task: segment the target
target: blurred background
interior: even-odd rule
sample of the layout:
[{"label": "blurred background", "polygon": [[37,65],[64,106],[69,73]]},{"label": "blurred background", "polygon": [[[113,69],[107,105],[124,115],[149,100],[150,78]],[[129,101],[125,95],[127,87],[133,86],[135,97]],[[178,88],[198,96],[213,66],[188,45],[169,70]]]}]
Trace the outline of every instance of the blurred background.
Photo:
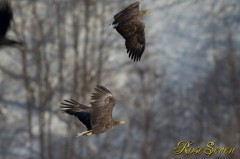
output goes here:
[{"label": "blurred background", "polygon": [[[14,15],[14,20],[8,36],[23,40],[27,44],[22,48],[0,48],[0,159],[141,159],[203,158],[234,159],[240,159],[240,0],[141,0],[141,9],[152,9],[152,14],[146,15],[144,19],[146,27],[146,49],[140,62],[134,62],[129,59],[124,44],[124,40],[115,30],[108,27],[116,13],[135,1],[129,0],[10,0]],[[96,84],[101,84],[109,89],[117,99],[117,103],[114,109],[113,118],[126,120],[126,125],[118,127],[106,133],[89,137],[75,138],[76,134],[85,130],[84,126],[75,118],[62,113],[59,109],[60,103],[65,99],[71,98],[85,104],[89,103],[91,93]],[[205,147],[208,142],[215,141],[216,147],[236,147],[235,153],[231,155],[213,155],[209,158],[205,155],[174,155],[172,150],[179,141],[188,141],[195,140],[194,146]]]}]

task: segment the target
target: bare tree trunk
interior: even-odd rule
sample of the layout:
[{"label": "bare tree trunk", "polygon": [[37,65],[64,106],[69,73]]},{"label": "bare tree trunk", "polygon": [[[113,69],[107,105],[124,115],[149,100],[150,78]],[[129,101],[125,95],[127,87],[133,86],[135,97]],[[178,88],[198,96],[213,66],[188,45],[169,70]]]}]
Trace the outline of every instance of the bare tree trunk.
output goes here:
[{"label": "bare tree trunk", "polygon": [[[228,44],[228,48],[227,53],[228,51],[227,57],[229,69],[230,80],[231,84],[232,96],[232,104],[234,105],[234,109],[236,120],[236,126],[235,128],[236,132],[234,133],[239,134],[240,134],[240,100],[238,92],[239,87],[240,89],[240,83],[239,85],[240,80],[239,75],[237,70],[236,61],[237,60],[236,51],[234,45],[232,31],[228,30],[227,36]],[[234,139],[236,147],[240,142],[240,138],[239,135],[236,135],[237,136]],[[239,158],[240,153],[235,153],[235,157],[238,158]]]},{"label": "bare tree trunk", "polygon": [[149,126],[148,107],[149,103],[147,101],[146,96],[147,98],[146,92],[147,94],[145,87],[145,74],[141,69],[139,73],[140,74],[141,80],[142,89],[143,97],[143,101],[144,117],[143,134],[142,152],[142,159],[148,159],[148,137]]},{"label": "bare tree trunk", "polygon": [[101,28],[100,35],[101,38],[99,46],[99,52],[98,63],[97,78],[97,84],[101,84],[102,75],[103,63],[103,57],[104,41],[104,13],[105,11],[103,1],[101,4],[101,11],[100,18],[101,16],[100,20],[101,19],[100,23],[101,27],[100,25]]},{"label": "bare tree trunk", "polygon": [[[73,41],[74,59],[73,66],[73,82],[71,93],[72,98],[77,99],[79,98],[79,57],[79,46],[78,48],[79,40],[79,25],[80,20],[78,7],[79,3],[77,0],[73,0],[72,2],[72,6],[71,6],[73,11],[72,14],[72,25],[73,35],[72,33]],[[74,141],[75,137],[73,133],[74,128],[74,124],[71,122],[70,121],[67,125],[66,130],[70,137],[65,146],[65,153],[64,158],[71,158],[74,156],[75,152],[75,143]],[[71,121],[70,117],[68,120]]]},{"label": "bare tree trunk", "polygon": [[[59,100],[62,100],[62,98],[64,91],[64,85],[63,68],[63,62],[65,57],[66,43],[66,31],[65,27],[66,21],[66,11],[65,2],[63,6],[62,2],[56,1],[55,2],[56,9],[57,15],[57,30],[58,48],[58,84],[59,82],[58,86]],[[65,156],[67,153],[68,146],[66,142],[66,144],[67,146],[62,153],[63,158],[67,158],[67,156]],[[49,152],[49,158],[52,158],[51,152],[54,150],[52,148],[48,150]],[[52,116],[51,114],[50,119]]]},{"label": "bare tree trunk", "polygon": [[59,97],[61,100],[64,91],[64,87],[63,70],[63,63],[66,47],[66,31],[65,26],[66,16],[65,14],[66,8],[62,7],[61,4],[63,2],[54,2],[56,3],[57,17],[57,30],[58,48],[58,71],[59,75],[58,77],[59,85],[58,87]]},{"label": "bare tree trunk", "polygon": [[[31,85],[31,80],[29,76],[28,69],[27,71],[28,66],[27,61],[27,43],[26,46],[20,49],[21,56],[22,68],[23,75],[24,85],[26,91],[26,95],[27,111],[27,123],[29,139],[29,159],[32,159],[33,157],[32,140],[33,140],[32,125],[32,108],[33,108],[35,104],[34,91]],[[23,19],[21,23],[21,27],[22,31],[26,26],[26,23],[24,19]],[[22,36],[25,40],[26,39],[23,33],[22,32]],[[16,30],[15,32],[17,32]]]},{"label": "bare tree trunk", "polygon": [[30,145],[29,146],[29,158],[31,159],[33,158],[32,141],[33,137],[32,128],[32,109],[34,105],[35,102],[34,97],[34,92],[32,87],[30,83],[30,80],[29,75],[27,69],[28,65],[27,64],[26,55],[26,50],[24,49],[23,48],[21,52],[22,60],[22,68],[24,81],[24,85],[26,90],[26,94],[27,112],[27,118],[28,124],[27,122],[28,127],[29,141]]},{"label": "bare tree trunk", "polygon": [[89,8],[91,4],[91,0],[84,0],[85,10],[85,19],[84,23],[85,31],[85,36],[83,50],[83,57],[82,61],[83,65],[82,84],[82,101],[85,102],[86,98],[86,93],[88,90],[88,82],[87,80],[88,74],[87,70],[88,71],[87,67],[88,59],[88,47],[89,37],[89,33],[90,29],[88,24],[90,15]]},{"label": "bare tree trunk", "polygon": [[[28,149],[29,153],[28,159],[33,159],[33,153],[32,144],[33,140],[32,123],[32,110],[35,104],[34,90],[32,86],[31,85],[31,78],[29,75],[28,69],[27,69],[29,66],[28,67],[27,54],[28,56],[27,51],[28,46],[29,45],[25,44],[26,45],[20,48],[21,57],[22,71],[24,86],[26,92],[26,96],[27,114],[27,123],[28,133],[29,147],[28,145],[29,151]],[[23,41],[26,41],[26,37],[23,31],[26,27],[26,19],[25,21],[24,17],[20,23],[20,30],[17,30],[14,26],[13,29],[16,35],[18,35],[18,37],[22,37]],[[21,7],[18,2],[17,4],[17,7],[21,8]],[[15,23],[15,21],[12,22]],[[13,25],[16,26],[16,25],[17,24]]]},{"label": "bare tree trunk", "polygon": [[37,55],[36,56],[37,73],[38,85],[38,94],[37,92],[38,100],[38,116],[39,128],[40,146],[40,153],[41,159],[44,159],[45,157],[45,132],[44,134],[45,121],[44,116],[45,106],[42,100],[43,100],[44,96],[43,87],[43,83],[42,78],[43,80],[42,73],[42,51],[41,53],[40,48],[36,48],[36,50],[34,52],[36,51]]},{"label": "bare tree trunk", "polygon": [[[43,52],[43,65],[47,67],[45,67],[44,82],[44,93],[43,102],[42,102],[45,108],[43,112],[44,114],[45,110],[48,110],[49,116],[47,122],[47,146],[48,158],[50,159],[54,158],[52,156],[52,137],[51,133],[52,115],[52,106],[50,104],[53,96],[53,92],[51,86],[51,84],[49,78],[50,75],[49,74],[50,69],[49,62],[46,55],[46,51],[44,54]],[[47,108],[49,109],[46,109]]]},{"label": "bare tree trunk", "polygon": [[44,131],[45,123],[44,114],[45,106],[43,102],[44,95],[43,88],[43,81],[42,72],[43,74],[42,65],[42,53],[41,48],[42,44],[41,41],[42,39],[41,38],[43,34],[43,29],[42,22],[41,22],[37,13],[36,0],[35,2],[31,2],[32,4],[32,13],[34,16],[36,20],[36,23],[33,23],[33,28],[35,29],[31,31],[33,31],[33,35],[36,34],[37,36],[33,36],[33,38],[36,38],[37,37],[37,40],[33,39],[34,44],[32,52],[35,53],[34,59],[35,57],[36,71],[37,83],[38,87],[37,98],[38,114],[39,132],[39,140],[40,154],[40,158],[43,159],[45,158],[45,135]]},{"label": "bare tree trunk", "polygon": [[73,16],[73,25],[72,23],[73,29],[73,41],[74,57],[74,64],[73,81],[72,92],[72,96],[77,99],[79,95],[78,89],[79,87],[78,76],[79,78],[79,53],[78,49],[79,39],[79,14],[77,7],[76,9],[77,4],[78,4],[76,0],[74,0],[72,5],[73,11],[74,9],[73,13],[72,18]]}]

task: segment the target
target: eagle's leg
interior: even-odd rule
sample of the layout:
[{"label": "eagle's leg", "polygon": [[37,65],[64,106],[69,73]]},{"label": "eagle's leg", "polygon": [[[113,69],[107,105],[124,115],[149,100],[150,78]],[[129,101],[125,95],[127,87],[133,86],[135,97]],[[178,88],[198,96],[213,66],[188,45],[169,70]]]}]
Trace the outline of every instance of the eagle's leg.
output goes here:
[{"label": "eagle's leg", "polygon": [[76,137],[84,136],[88,136],[92,135],[92,130],[88,130],[90,131],[85,131],[81,133],[78,133]]}]

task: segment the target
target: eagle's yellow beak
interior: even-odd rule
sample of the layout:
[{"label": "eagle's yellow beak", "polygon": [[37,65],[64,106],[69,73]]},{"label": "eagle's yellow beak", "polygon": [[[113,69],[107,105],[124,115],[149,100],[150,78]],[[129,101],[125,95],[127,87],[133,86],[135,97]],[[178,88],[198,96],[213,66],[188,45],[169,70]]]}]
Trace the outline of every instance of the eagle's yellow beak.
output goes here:
[{"label": "eagle's yellow beak", "polygon": [[122,120],[118,123],[121,125],[126,124],[126,122]]},{"label": "eagle's yellow beak", "polygon": [[152,13],[152,10],[146,10],[145,13],[148,14]]}]

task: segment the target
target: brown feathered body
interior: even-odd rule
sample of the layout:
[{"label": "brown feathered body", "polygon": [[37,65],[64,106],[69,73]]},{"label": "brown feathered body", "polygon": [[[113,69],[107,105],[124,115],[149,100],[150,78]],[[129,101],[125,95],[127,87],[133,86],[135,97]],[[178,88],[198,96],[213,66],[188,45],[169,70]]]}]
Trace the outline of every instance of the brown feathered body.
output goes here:
[{"label": "brown feathered body", "polygon": [[146,14],[152,12],[149,10],[139,10],[139,2],[135,2],[114,16],[114,21],[113,23],[114,27],[118,32],[125,40],[125,44],[129,58],[135,61],[139,61],[140,60],[145,49],[145,30],[144,32],[145,27],[144,23],[140,21],[144,16]]},{"label": "brown feathered body", "polygon": [[104,87],[99,85],[97,85],[96,89],[95,87],[96,92],[93,93],[92,96],[90,104],[91,104],[91,107],[81,104],[71,99],[69,100],[64,100],[64,101],[61,106],[62,111],[67,114],[76,116],[83,124],[87,127],[88,131],[79,134],[78,136],[85,135],[83,136],[88,136],[92,134],[99,134],[107,131],[113,129],[115,126],[126,123],[123,121],[114,121],[112,118],[112,113],[115,103],[115,99],[110,91]]}]

